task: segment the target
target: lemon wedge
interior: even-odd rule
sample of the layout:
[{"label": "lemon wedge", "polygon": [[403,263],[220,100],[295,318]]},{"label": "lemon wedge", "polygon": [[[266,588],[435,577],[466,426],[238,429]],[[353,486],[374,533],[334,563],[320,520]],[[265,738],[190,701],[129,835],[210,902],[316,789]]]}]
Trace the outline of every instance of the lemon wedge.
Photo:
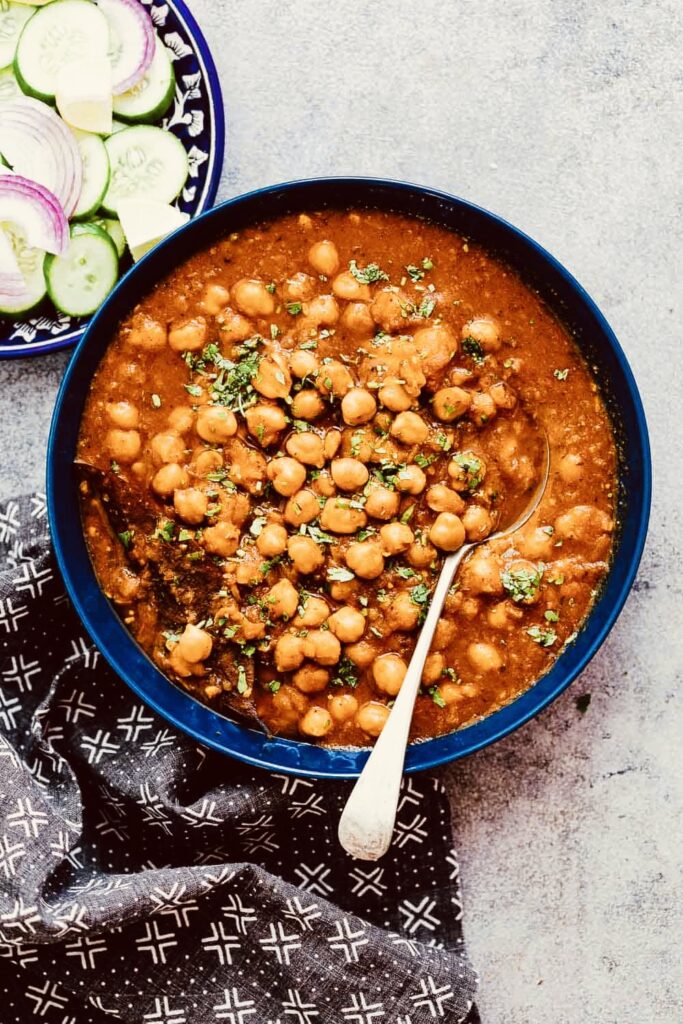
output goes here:
[{"label": "lemon wedge", "polygon": [[111,68],[106,60],[91,58],[84,58],[69,63],[62,67],[57,74],[55,91],[57,109],[65,122],[73,128],[98,134],[110,134],[112,130],[112,107],[113,101]]},{"label": "lemon wedge", "polygon": [[176,207],[152,200],[131,198],[118,200],[117,209],[118,216],[131,254],[136,262],[166,236],[189,220],[189,215],[181,212]]}]

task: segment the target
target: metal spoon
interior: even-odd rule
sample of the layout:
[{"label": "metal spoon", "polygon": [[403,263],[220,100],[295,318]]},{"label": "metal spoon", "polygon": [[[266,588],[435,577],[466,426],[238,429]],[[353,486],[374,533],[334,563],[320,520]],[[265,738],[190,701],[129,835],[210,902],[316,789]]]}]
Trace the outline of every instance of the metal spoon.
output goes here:
[{"label": "metal spoon", "polygon": [[543,464],[538,484],[528,505],[516,520],[483,540],[466,544],[446,558],[432,596],[430,606],[400,690],[386,723],[349,797],[340,820],[338,834],[341,845],[350,855],[363,860],[377,860],[385,854],[390,846],[395,820],[406,749],[415,701],[420,688],[423,669],[444,602],[456,573],[464,558],[480,544],[511,535],[523,526],[537,509],[547,485],[550,466],[550,451],[547,435],[543,435]]}]

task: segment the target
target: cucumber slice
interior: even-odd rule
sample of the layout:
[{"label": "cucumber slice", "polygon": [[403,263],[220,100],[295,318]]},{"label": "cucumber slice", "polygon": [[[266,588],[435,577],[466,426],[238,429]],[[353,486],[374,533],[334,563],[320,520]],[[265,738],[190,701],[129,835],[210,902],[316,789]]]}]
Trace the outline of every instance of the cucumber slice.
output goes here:
[{"label": "cucumber slice", "polygon": [[118,258],[115,245],[107,233],[94,224],[74,224],[71,229],[71,240],[66,253],[60,256],[49,256],[46,261],[45,272],[49,296],[57,309],[70,316],[83,316],[93,314],[112,289],[118,277]]},{"label": "cucumber slice", "polygon": [[119,259],[124,255],[126,248],[126,241],[122,226],[119,220],[108,218],[95,218],[91,222],[106,232],[111,238],[117,250]]},{"label": "cucumber slice", "polygon": [[44,251],[28,245],[25,234],[16,223],[1,222],[0,227],[10,243],[17,263],[24,276],[30,297],[29,301],[15,307],[1,306],[0,314],[9,315],[23,314],[31,310],[44,299],[47,289],[44,271],[45,257]]},{"label": "cucumber slice", "polygon": [[84,220],[93,216],[100,207],[109,183],[110,175],[109,161],[106,148],[101,138],[94,134],[78,132],[76,137],[83,164],[83,182],[80,196],[72,217],[76,220]]},{"label": "cucumber slice", "polygon": [[34,13],[35,8],[10,2],[0,3],[0,68],[6,68],[12,64],[20,36],[24,26]]},{"label": "cucumber slice", "polygon": [[10,101],[22,94],[18,84],[12,67],[8,67],[0,71],[0,106],[4,102]]},{"label": "cucumber slice", "polygon": [[184,146],[176,136],[160,128],[146,125],[136,125],[118,132],[105,141],[111,168],[111,180],[102,204],[105,213],[116,215],[118,202],[123,198],[152,199],[162,203],[171,203],[182,190],[188,175],[188,158]]},{"label": "cucumber slice", "polygon": [[113,106],[114,113],[122,120],[133,123],[153,123],[159,121],[167,111],[173,99],[175,91],[175,74],[167,49],[157,37],[154,57],[150,67],[139,82],[127,92],[114,97]]},{"label": "cucumber slice", "polygon": [[22,90],[29,95],[47,102],[54,102],[56,79],[60,69],[71,62],[87,58],[101,58],[105,67],[109,42],[109,31],[106,19],[95,5],[88,0],[59,0],[39,9],[26,23],[19,39],[14,59],[14,70]]}]

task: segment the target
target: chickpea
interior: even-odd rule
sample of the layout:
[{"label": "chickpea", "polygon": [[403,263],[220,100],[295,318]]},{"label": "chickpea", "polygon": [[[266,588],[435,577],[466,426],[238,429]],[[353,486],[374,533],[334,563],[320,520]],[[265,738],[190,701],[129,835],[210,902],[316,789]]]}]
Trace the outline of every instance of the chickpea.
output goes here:
[{"label": "chickpea", "polygon": [[352,534],[363,528],[367,522],[366,512],[361,509],[351,508],[347,499],[333,497],[327,500],[320,516],[321,527],[325,530],[340,534]]},{"label": "chickpea", "polygon": [[245,417],[249,434],[257,438],[262,447],[267,447],[278,442],[281,433],[287,425],[287,419],[282,409],[278,406],[260,403],[247,409]]},{"label": "chickpea", "polygon": [[428,506],[432,511],[439,512],[450,512],[457,515],[463,512],[465,505],[463,500],[458,493],[445,485],[441,484],[434,484],[428,490],[426,496],[426,501]]},{"label": "chickpea", "polygon": [[291,734],[296,731],[299,719],[305,712],[308,706],[308,700],[301,692],[291,685],[284,683],[270,699],[273,715],[273,731],[282,733]]},{"label": "chickpea", "polygon": [[511,388],[503,381],[499,381],[492,385],[488,390],[489,395],[498,409],[503,409],[510,410],[515,407],[517,400],[515,395]]},{"label": "chickpea", "polygon": [[256,317],[266,317],[271,315],[275,308],[275,299],[266,288],[262,281],[251,279],[241,279],[232,287],[232,297],[235,304],[240,311],[247,316]]},{"label": "chickpea", "polygon": [[120,401],[107,403],[106,408],[107,415],[114,426],[122,430],[129,430],[137,428],[139,423],[139,411],[135,405],[127,401]]},{"label": "chickpea", "polygon": [[341,458],[333,461],[330,468],[332,478],[337,487],[345,491],[356,491],[364,487],[369,478],[369,472],[362,462],[353,458]]},{"label": "chickpea", "polygon": [[612,532],[614,526],[613,521],[607,513],[593,506],[587,505],[577,505],[557,518],[555,522],[555,530],[559,539],[568,539],[589,542],[594,542],[600,534]]},{"label": "chickpea", "polygon": [[377,404],[372,394],[364,388],[352,388],[343,398],[341,404],[341,411],[344,422],[352,427],[369,422],[374,416],[377,410]]},{"label": "chickpea", "polygon": [[389,289],[381,289],[375,296],[370,306],[370,312],[375,323],[388,333],[399,331],[406,322],[407,304],[405,297]]},{"label": "chickpea", "polygon": [[430,544],[419,541],[411,544],[406,553],[406,558],[409,564],[414,568],[428,568],[433,565],[437,557],[437,550]]},{"label": "chickpea", "polygon": [[310,275],[302,272],[298,272],[286,280],[283,292],[284,299],[289,302],[296,301],[305,301],[311,299],[315,293],[316,285],[316,280]]},{"label": "chickpea", "polygon": [[220,498],[221,506],[220,517],[226,521],[241,527],[245,522],[249,515],[251,510],[251,502],[247,495],[237,492],[228,492],[221,489]]},{"label": "chickpea", "polygon": [[398,413],[390,429],[390,434],[404,444],[413,445],[423,444],[426,440],[429,434],[429,428],[422,418],[416,413],[409,411]]},{"label": "chickpea", "polygon": [[490,394],[483,392],[477,392],[472,395],[469,410],[469,416],[472,421],[481,426],[493,419],[497,412],[497,406]]},{"label": "chickpea", "polygon": [[397,491],[393,491],[386,487],[380,484],[374,484],[370,486],[366,499],[365,510],[368,516],[382,520],[388,520],[394,518],[398,513],[400,505],[400,496]]},{"label": "chickpea", "polygon": [[474,594],[489,594],[493,595],[502,594],[504,589],[500,577],[501,566],[499,562],[490,551],[483,548],[478,550],[465,562],[460,576],[463,589]]},{"label": "chickpea", "polygon": [[388,383],[379,389],[378,394],[378,399],[383,406],[393,412],[402,412],[408,410],[412,404],[413,400],[404,387],[404,386],[398,383]]},{"label": "chickpea", "polygon": [[358,581],[355,579],[345,581],[336,580],[330,581],[328,585],[330,596],[334,601],[348,603],[353,600],[358,589]]},{"label": "chickpea", "polygon": [[358,709],[358,701],[351,693],[341,693],[332,697],[328,704],[329,710],[332,716],[337,722],[341,723],[345,722],[354,717]]},{"label": "chickpea", "polygon": [[331,295],[320,295],[303,305],[303,313],[308,323],[317,326],[331,326],[338,322],[339,316],[339,308],[335,298]]},{"label": "chickpea", "polygon": [[427,377],[432,378],[441,372],[449,363],[457,351],[457,341],[450,328],[444,324],[418,329],[413,336],[414,343],[420,357],[423,371]]},{"label": "chickpea", "polygon": [[390,631],[410,632],[417,626],[420,614],[420,607],[413,601],[409,592],[401,591],[396,594],[387,606],[386,619],[387,626]]},{"label": "chickpea", "polygon": [[256,539],[256,546],[261,555],[268,559],[276,557],[281,554],[286,550],[288,536],[285,527],[278,523],[270,523],[265,525]]},{"label": "chickpea", "polygon": [[469,409],[472,399],[470,393],[459,387],[449,387],[438,390],[433,397],[432,406],[435,416],[445,422],[452,422],[460,417]]},{"label": "chickpea", "polygon": [[511,624],[511,620],[520,619],[524,616],[523,610],[513,605],[510,601],[504,600],[497,603],[490,608],[487,615],[487,622],[492,628],[499,629],[507,629]]},{"label": "chickpea", "polygon": [[352,663],[357,667],[362,669],[367,668],[372,664],[378,654],[374,644],[363,639],[359,642],[348,645],[345,649],[345,654]]},{"label": "chickpea", "polygon": [[317,434],[311,431],[293,433],[286,439],[285,448],[288,454],[302,464],[320,469],[324,466],[325,462],[323,439]]},{"label": "chickpea", "polygon": [[206,343],[207,335],[207,323],[203,316],[187,318],[180,321],[176,321],[171,325],[168,335],[168,344],[175,352],[197,351],[203,348]]},{"label": "chickpea", "polygon": [[230,345],[247,340],[254,334],[254,329],[250,321],[238,313],[231,309],[226,309],[217,317],[220,327],[220,333],[221,341]]},{"label": "chickpea", "polygon": [[413,542],[415,536],[409,526],[398,522],[394,522],[382,526],[379,531],[379,535],[383,556],[390,557],[405,552]]},{"label": "chickpea", "polygon": [[341,645],[337,637],[329,630],[311,630],[304,639],[305,656],[323,665],[332,665],[337,664],[341,656]]},{"label": "chickpea", "polygon": [[401,657],[393,653],[387,653],[377,658],[373,664],[372,673],[375,684],[380,691],[394,698],[399,692],[407,670],[407,664]]},{"label": "chickpea", "polygon": [[416,495],[422,492],[426,486],[427,480],[426,476],[422,469],[415,464],[409,464],[397,472],[395,479],[395,486],[399,492],[411,495]]},{"label": "chickpea", "polygon": [[362,579],[376,579],[384,570],[384,559],[379,544],[370,541],[354,542],[348,548],[345,554],[346,564],[356,576]]},{"label": "chickpea", "polygon": [[324,438],[323,445],[324,459],[328,461],[334,458],[340,448],[342,441],[342,435],[339,430],[333,429],[327,431]]},{"label": "chickpea", "polygon": [[459,627],[455,621],[441,617],[438,621],[433,640],[432,645],[434,649],[442,651],[452,645],[458,635]]},{"label": "chickpea", "polygon": [[463,544],[465,540],[465,528],[461,519],[452,513],[447,512],[438,514],[429,532],[429,538],[432,544],[441,550],[449,552],[457,551]]},{"label": "chickpea", "polygon": [[578,482],[583,477],[584,460],[581,455],[573,453],[567,453],[558,461],[558,472],[560,477],[565,483],[574,484]]},{"label": "chickpea", "polygon": [[422,675],[422,684],[428,686],[435,684],[442,678],[445,667],[445,660],[442,652],[434,652],[429,654],[425,660]]},{"label": "chickpea", "polygon": [[486,464],[483,457],[470,450],[454,454],[448,465],[448,473],[451,480],[451,487],[458,491],[475,490],[482,482],[486,475]]},{"label": "chickpea", "polygon": [[246,446],[239,439],[234,439],[229,446],[229,464],[228,479],[237,486],[241,486],[251,494],[261,494],[268,467],[265,459],[261,453]]},{"label": "chickpea", "polygon": [[174,491],[174,507],[179,516],[186,522],[192,525],[198,525],[204,519],[208,505],[208,498],[205,493],[197,488],[189,488],[181,489]]},{"label": "chickpea", "polygon": [[138,430],[123,430],[115,428],[107,432],[105,443],[114,461],[126,464],[131,464],[137,459],[141,450],[141,439]]},{"label": "chickpea", "polygon": [[309,421],[313,420],[320,416],[323,412],[325,407],[322,399],[316,390],[309,389],[304,389],[293,396],[291,407],[291,411],[293,418]]},{"label": "chickpea", "polygon": [[157,472],[153,478],[151,484],[152,488],[160,497],[169,498],[176,489],[188,487],[189,481],[188,473],[183,467],[176,463],[169,463],[162,466]]},{"label": "chickpea", "polygon": [[205,405],[200,407],[198,412],[196,428],[198,435],[207,442],[218,444],[225,442],[237,432],[237,421],[233,412],[222,406]]},{"label": "chickpea", "polygon": [[361,730],[370,736],[377,737],[382,731],[389,716],[390,710],[386,705],[376,701],[369,701],[362,705],[359,709],[356,715],[356,723]]},{"label": "chickpea", "polygon": [[172,431],[182,435],[190,431],[194,423],[194,415],[191,409],[186,406],[175,406],[168,415],[167,420],[168,425]]},{"label": "chickpea", "polygon": [[493,352],[498,350],[501,345],[499,325],[491,317],[478,317],[471,320],[462,327],[461,336],[463,340],[470,338],[479,343],[485,352]]},{"label": "chickpea", "polygon": [[196,454],[191,468],[196,475],[200,476],[204,476],[221,468],[224,463],[223,457],[221,453],[212,449],[202,449]]},{"label": "chickpea", "polygon": [[335,360],[331,360],[322,365],[317,378],[317,387],[321,394],[341,399],[353,386],[353,379],[349,371],[344,364]]},{"label": "chickpea", "polygon": [[339,298],[347,301],[368,303],[371,298],[371,291],[369,285],[357,280],[350,271],[343,271],[335,277],[332,283],[332,289],[335,295]]},{"label": "chickpea", "polygon": [[493,528],[493,520],[489,512],[481,506],[477,505],[469,505],[466,509],[462,517],[462,523],[465,529],[466,536],[469,541],[476,541],[481,540],[490,534]]},{"label": "chickpea", "polygon": [[319,626],[327,620],[330,614],[329,608],[325,600],[319,597],[312,595],[307,595],[303,600],[301,609],[294,620],[294,625],[298,628],[310,628]]},{"label": "chickpea", "polygon": [[313,693],[323,691],[328,685],[330,678],[330,674],[326,669],[310,664],[305,663],[294,675],[292,680],[297,689],[304,693]]},{"label": "chickpea", "polygon": [[217,283],[211,283],[206,286],[203,294],[202,307],[207,314],[211,316],[216,316],[228,305],[229,299],[229,291],[223,286]]},{"label": "chickpea", "polygon": [[296,636],[290,633],[284,633],[277,640],[274,650],[274,656],[275,666],[278,672],[292,671],[298,669],[304,661],[304,639]]},{"label": "chickpea", "polygon": [[315,519],[320,514],[320,508],[318,500],[315,494],[309,490],[302,490],[297,492],[287,501],[284,512],[284,518],[287,523],[294,527],[298,527]]},{"label": "chickpea", "polygon": [[374,322],[367,305],[361,302],[352,302],[346,306],[341,316],[341,323],[347,330],[354,334],[370,337],[374,331]]},{"label": "chickpea", "polygon": [[333,723],[332,717],[326,709],[314,704],[301,719],[299,723],[299,728],[302,734],[310,736],[314,738],[322,738],[331,730]]},{"label": "chickpea", "polygon": [[499,652],[492,644],[480,642],[478,643],[471,643],[467,648],[467,656],[470,663],[475,670],[481,673],[486,673],[500,670],[503,666],[503,660]]},{"label": "chickpea", "polygon": [[259,363],[257,373],[252,379],[252,384],[255,390],[264,397],[271,399],[285,399],[289,396],[292,385],[292,380],[289,371],[285,365],[271,357],[262,357]]},{"label": "chickpea", "polygon": [[312,488],[317,495],[321,497],[333,497],[336,493],[336,488],[332,479],[327,470],[323,470],[312,483]]},{"label": "chickpea", "polygon": [[267,464],[267,475],[278,494],[289,497],[300,490],[306,479],[306,471],[303,465],[295,459],[288,457],[282,457],[273,460]]},{"label": "chickpea", "polygon": [[549,561],[553,558],[553,532],[552,528],[539,527],[532,529],[528,529],[517,535],[516,544],[521,554],[527,559]]},{"label": "chickpea", "polygon": [[438,692],[444,703],[448,706],[455,704],[462,700],[466,695],[464,691],[464,687],[458,682],[454,681],[444,681],[438,687]]},{"label": "chickpea", "polygon": [[301,379],[307,376],[314,376],[319,370],[319,361],[317,357],[313,352],[306,350],[298,349],[291,353],[289,366],[291,373],[296,377]]},{"label": "chickpea", "polygon": [[193,624],[188,623],[178,641],[177,648],[179,654],[186,662],[193,663],[204,661],[210,656],[213,646],[213,640],[209,633]]},{"label": "chickpea", "polygon": [[343,606],[330,616],[328,620],[328,627],[342,643],[354,643],[359,640],[365,632],[366,624],[366,619],[359,611],[351,606]]},{"label": "chickpea", "polygon": [[159,351],[165,347],[167,339],[167,332],[165,327],[157,321],[147,316],[137,319],[125,338],[126,345],[149,352],[154,351]]},{"label": "chickpea", "polygon": [[204,547],[209,554],[225,557],[233,556],[239,547],[240,531],[238,527],[227,521],[222,520],[215,525],[207,527],[202,534],[202,542]]},{"label": "chickpea", "polygon": [[296,612],[299,601],[298,591],[287,578],[282,578],[269,590],[266,600],[270,616],[287,620],[293,617]]},{"label": "chickpea", "polygon": [[313,244],[310,248],[308,254],[308,258],[309,262],[315,271],[319,274],[329,277],[333,276],[337,271],[339,267],[339,257],[337,249],[334,243],[328,240],[322,240]]},{"label": "chickpea", "polygon": [[295,535],[289,539],[287,547],[289,556],[298,572],[305,575],[313,573],[320,569],[324,563],[325,557],[320,547],[312,538],[301,535]]}]

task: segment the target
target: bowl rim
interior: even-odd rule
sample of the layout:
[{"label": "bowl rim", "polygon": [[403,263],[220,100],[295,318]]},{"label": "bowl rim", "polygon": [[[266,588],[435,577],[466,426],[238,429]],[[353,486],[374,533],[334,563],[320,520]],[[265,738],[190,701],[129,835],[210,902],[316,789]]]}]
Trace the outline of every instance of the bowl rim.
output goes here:
[{"label": "bowl rim", "polygon": [[284,775],[336,779],[356,778],[372,748],[329,748],[291,739],[271,737],[219,715],[170,681],[138,647],[99,587],[88,555],[78,517],[76,526],[60,513],[61,496],[68,491],[67,471],[74,454],[61,452],[61,435],[72,384],[90,340],[101,327],[107,332],[108,312],[128,289],[130,278],[155,264],[165,274],[170,269],[163,259],[168,252],[174,267],[178,262],[172,255],[179,236],[202,232],[203,221],[224,218],[234,208],[263,197],[323,187],[379,188],[400,194],[413,193],[465,210],[520,242],[550,267],[594,320],[616,361],[629,399],[639,450],[639,487],[629,519],[634,517],[630,547],[613,565],[607,579],[617,586],[605,608],[598,598],[579,634],[578,642],[564,649],[549,671],[513,701],[485,717],[454,732],[412,743],[407,750],[405,773],[431,769],[480,750],[522,726],[555,700],[590,662],[618,618],[633,583],[642,556],[650,514],[652,475],[648,431],[640,394],[626,356],[608,322],[588,293],[565,267],[537,241],[497,214],[453,194],[406,181],[362,176],[333,176],[299,179],[255,189],[232,198],[199,215],[159,244],[124,276],[89,323],[73,355],[58,392],[48,440],[47,469],[48,515],[56,558],[70,598],[85,627],[113,669],[144,702],[174,726],[204,744],[254,766]]},{"label": "bowl rim", "polygon": [[[194,44],[197,59],[204,72],[208,87],[207,92],[213,118],[214,142],[209,154],[210,169],[201,203],[193,219],[213,208],[222,175],[225,146],[226,123],[220,79],[210,47],[197,21],[184,0],[168,0],[175,15],[184,25]],[[84,336],[94,318],[94,313],[84,325],[53,339],[36,344],[12,345],[4,338],[0,338],[0,360],[37,357],[75,346]]]}]

